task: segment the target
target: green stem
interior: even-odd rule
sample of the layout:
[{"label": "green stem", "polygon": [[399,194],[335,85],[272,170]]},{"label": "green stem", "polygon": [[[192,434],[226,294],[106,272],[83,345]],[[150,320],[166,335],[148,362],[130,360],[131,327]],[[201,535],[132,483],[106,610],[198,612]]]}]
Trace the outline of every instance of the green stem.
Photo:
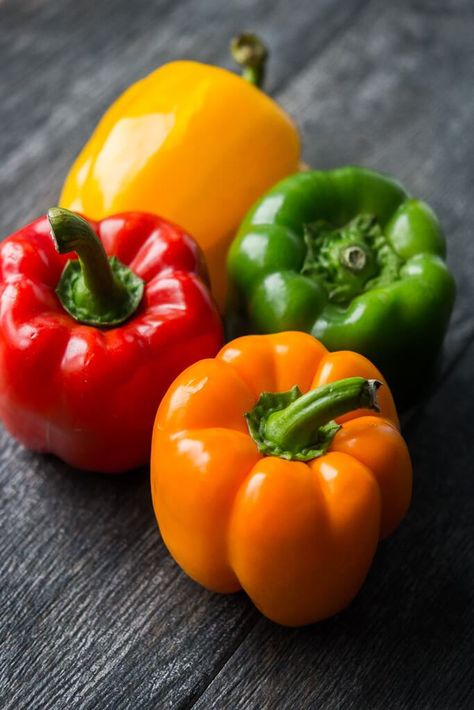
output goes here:
[{"label": "green stem", "polygon": [[310,391],[282,410],[271,414],[266,423],[265,430],[266,438],[282,448],[293,451],[308,447],[314,441],[317,430],[339,416],[359,408],[377,409],[376,391],[380,384],[377,380],[369,380],[359,377],[353,377],[327,384]]},{"label": "green stem", "polygon": [[307,248],[307,254],[301,270],[303,274],[316,278],[326,289],[329,301],[345,308],[356,297],[371,288],[390,283],[398,278],[401,265],[401,261],[384,234],[375,216],[366,214],[359,214],[343,227],[334,226],[322,220],[304,225],[304,237]]},{"label": "green stem", "polygon": [[353,273],[357,273],[365,269],[367,262],[367,254],[359,245],[351,245],[340,251],[340,260],[343,265]]},{"label": "green stem", "polygon": [[48,218],[55,247],[60,254],[75,252],[79,259],[67,262],[56,291],[63,306],[71,316],[82,323],[99,326],[117,325],[130,317],[138,306],[143,294],[143,281],[115,258],[108,258],[101,241],[86,220],[71,211],[62,208],[54,207],[48,210]]},{"label": "green stem", "polygon": [[268,50],[264,44],[257,35],[250,33],[242,33],[231,40],[231,53],[235,61],[242,69],[242,75],[245,80],[257,87],[261,88],[263,84],[265,73],[266,63],[268,56]]},{"label": "green stem", "polygon": [[351,377],[321,386],[302,395],[297,388],[285,393],[263,393],[254,409],[247,416],[250,432],[261,452],[265,454],[306,461],[321,455],[327,450],[333,438],[340,427],[334,420],[342,415],[360,408],[378,411],[377,391],[381,384],[378,380],[355,377]]},{"label": "green stem", "polygon": [[51,232],[57,251],[61,254],[73,252],[77,253],[81,267],[84,282],[94,300],[105,305],[123,299],[125,289],[114,277],[106,252],[101,242],[87,221],[78,215],[65,209],[56,207],[48,210],[48,217],[51,227]]}]

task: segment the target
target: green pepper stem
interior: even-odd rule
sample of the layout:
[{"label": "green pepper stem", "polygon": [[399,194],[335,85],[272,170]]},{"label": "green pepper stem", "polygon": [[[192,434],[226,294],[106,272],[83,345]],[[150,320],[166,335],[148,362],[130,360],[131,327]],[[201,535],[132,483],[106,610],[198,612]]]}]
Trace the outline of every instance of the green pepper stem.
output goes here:
[{"label": "green pepper stem", "polygon": [[102,326],[116,325],[131,316],[138,306],[143,294],[143,281],[117,259],[108,257],[100,240],[87,221],[75,213],[63,208],[53,207],[48,210],[48,218],[55,247],[60,254],[75,252],[79,260],[71,260],[66,265],[57,288],[56,292],[65,310],[78,321],[88,324]]},{"label": "green pepper stem", "polygon": [[372,409],[378,411],[377,391],[381,384],[378,380],[353,377],[327,384],[310,391],[300,397],[283,409],[270,414],[265,424],[265,439],[283,450],[296,453],[317,442],[319,429],[341,415],[360,408]]},{"label": "green pepper stem", "polygon": [[266,63],[268,56],[268,49],[256,34],[248,33],[242,33],[232,39],[230,47],[232,55],[235,61],[242,69],[242,76],[246,81],[261,89],[264,80]]},{"label": "green pepper stem", "polygon": [[367,253],[358,245],[351,245],[341,250],[340,255],[340,261],[346,268],[355,273],[363,271],[367,263]]}]

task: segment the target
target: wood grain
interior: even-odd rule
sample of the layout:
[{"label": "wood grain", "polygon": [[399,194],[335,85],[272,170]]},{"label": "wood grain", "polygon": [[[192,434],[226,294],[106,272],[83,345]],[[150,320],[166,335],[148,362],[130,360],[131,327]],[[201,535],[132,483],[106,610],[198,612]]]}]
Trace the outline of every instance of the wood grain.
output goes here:
[{"label": "wood grain", "polygon": [[131,82],[166,60],[184,57],[230,66],[226,45],[232,33],[249,27],[260,32],[273,49],[268,86],[301,125],[306,161],[323,169],[346,163],[359,163],[395,174],[414,194],[429,201],[440,215],[448,237],[449,257],[460,290],[439,379],[429,398],[407,418],[405,430],[415,464],[415,497],[409,517],[397,534],[382,545],[364,589],[350,609],[333,620],[302,630],[286,630],[264,620],[242,594],[225,597],[207,593],[181,574],[161,543],[152,515],[147,470],[117,478],[79,474],[51,457],[31,455],[0,430],[0,582],[0,704],[2,708],[223,708],[372,708],[456,710],[473,707],[473,500],[472,454],[474,322],[472,318],[474,246],[470,233],[474,217],[473,59],[474,11],[468,0],[383,3],[352,0],[306,0],[290,5],[282,0],[197,1],[97,0],[5,0],[0,5],[0,223],[3,236],[55,203],[66,169],[108,104]]}]

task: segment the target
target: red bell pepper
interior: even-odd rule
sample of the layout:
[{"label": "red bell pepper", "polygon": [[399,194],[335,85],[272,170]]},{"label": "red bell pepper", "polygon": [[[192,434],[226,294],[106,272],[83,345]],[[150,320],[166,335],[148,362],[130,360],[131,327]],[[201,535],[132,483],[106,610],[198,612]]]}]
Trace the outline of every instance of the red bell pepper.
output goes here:
[{"label": "red bell pepper", "polygon": [[177,374],[196,360],[214,356],[222,344],[222,328],[218,313],[205,283],[206,273],[200,249],[181,229],[156,216],[142,213],[124,213],[93,224],[66,210],[54,208],[46,215],[7,238],[0,246],[0,418],[14,437],[31,449],[53,453],[77,468],[106,472],[120,472],[148,463],[154,417],[162,396]]}]

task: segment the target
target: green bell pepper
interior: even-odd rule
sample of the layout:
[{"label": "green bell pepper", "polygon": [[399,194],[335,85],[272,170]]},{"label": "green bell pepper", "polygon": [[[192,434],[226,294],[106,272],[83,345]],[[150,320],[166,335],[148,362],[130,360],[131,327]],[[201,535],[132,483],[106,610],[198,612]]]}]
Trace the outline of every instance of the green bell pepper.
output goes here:
[{"label": "green bell pepper", "polygon": [[377,365],[393,390],[400,406],[412,402],[422,380],[426,382],[434,372],[455,299],[455,282],[445,263],[446,245],[438,220],[427,204],[411,198],[400,184],[387,176],[359,167],[344,167],[334,170],[301,172],[280,182],[253,206],[241,225],[228,255],[228,269],[238,297],[234,305],[250,323],[251,330],[264,333],[288,330],[303,330],[311,333],[331,350],[349,349],[362,353]]}]

